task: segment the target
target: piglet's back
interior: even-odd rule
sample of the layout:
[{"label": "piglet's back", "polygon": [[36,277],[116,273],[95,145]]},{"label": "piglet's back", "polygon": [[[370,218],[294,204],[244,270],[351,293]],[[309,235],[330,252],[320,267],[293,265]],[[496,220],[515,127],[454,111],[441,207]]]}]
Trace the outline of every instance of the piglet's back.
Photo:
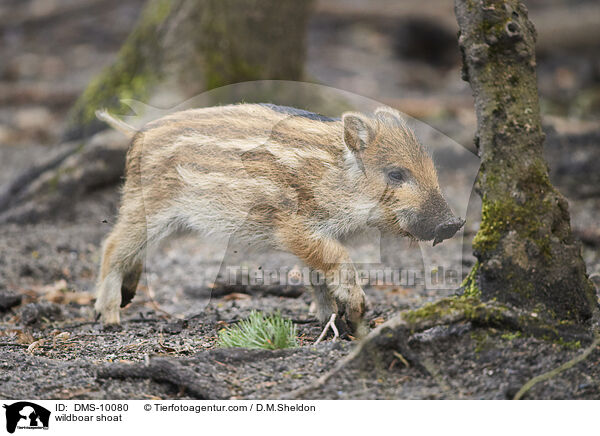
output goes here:
[{"label": "piglet's back", "polygon": [[[224,224],[220,230],[226,233],[238,225],[254,210],[260,209],[265,215],[298,207],[298,195],[318,189],[326,173],[342,166],[344,148],[341,136],[342,128],[340,121],[297,109],[270,105],[242,104],[189,110],[175,113],[149,123],[135,135],[128,155],[125,192],[143,190],[147,214],[158,214],[162,210],[173,205],[178,209],[203,208],[208,211],[202,219],[218,218]],[[223,221],[222,216],[228,216],[230,222]]]},{"label": "piglet's back", "polygon": [[150,164],[156,164],[162,160],[166,165],[196,162],[198,168],[212,169],[216,171],[231,168],[229,160],[238,160],[243,153],[262,147],[270,150],[274,157],[282,163],[294,164],[303,158],[322,158],[329,160],[342,151],[341,143],[341,126],[340,121],[297,109],[266,104],[242,104],[217,107],[186,110],[169,115],[149,123],[136,134],[129,153],[131,158],[142,159]]}]

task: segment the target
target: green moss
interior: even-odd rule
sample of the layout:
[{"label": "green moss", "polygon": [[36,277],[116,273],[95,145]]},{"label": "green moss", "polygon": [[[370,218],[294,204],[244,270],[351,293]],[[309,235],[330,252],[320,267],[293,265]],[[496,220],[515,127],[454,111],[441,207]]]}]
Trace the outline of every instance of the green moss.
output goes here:
[{"label": "green moss", "polygon": [[46,188],[47,189],[47,193],[51,194],[56,192],[57,191],[61,175],[61,171],[56,171],[54,175],[48,180]]},{"label": "green moss", "polygon": [[489,334],[486,330],[479,329],[471,332],[471,338],[475,343],[475,348],[474,350],[477,355],[483,351],[489,350],[493,347],[493,343],[494,342],[490,341]]},{"label": "green moss", "polygon": [[572,350],[576,350],[582,347],[581,341],[577,340],[567,340],[561,336],[558,330],[555,330],[555,332],[542,335],[541,338],[545,341],[550,342],[559,346]]},{"label": "green moss", "polygon": [[[473,241],[473,247],[476,252],[483,253],[488,253],[495,250],[502,237],[510,230],[516,230],[522,238],[530,239],[537,245],[543,255],[547,257],[551,256],[550,235],[550,229],[544,229],[540,218],[548,215],[553,209],[553,205],[540,194],[538,197],[520,204],[516,200],[509,196],[493,201],[486,195],[483,196],[482,209],[482,219],[480,228]],[[538,188],[549,187],[547,173],[538,173],[535,168],[528,179],[528,183],[536,184]]]},{"label": "green moss", "polygon": [[501,337],[502,339],[506,340],[511,341],[518,338],[522,337],[522,333],[518,331],[514,332],[507,332],[502,334]]},{"label": "green moss", "polygon": [[567,341],[565,340],[561,337],[560,337],[554,341],[554,343],[571,350],[576,350],[581,348],[581,343],[579,340],[575,341]]},{"label": "green moss", "polygon": [[459,300],[455,298],[449,299],[440,302],[428,303],[421,307],[404,314],[407,321],[411,323],[415,323],[426,320],[439,319],[449,314],[453,311],[462,308],[458,304]]},{"label": "green moss", "polygon": [[[498,334],[494,327],[515,329],[501,334],[502,339],[511,340],[525,336],[537,337],[549,342],[568,348],[575,349],[581,346],[580,341],[567,339],[573,337],[573,329],[578,328],[577,324],[570,321],[559,321],[539,315],[547,312],[530,312],[522,315],[515,321],[511,314],[507,319],[507,314],[514,310],[496,303],[491,305],[483,303],[479,298],[462,296],[446,298],[423,306],[412,311],[403,313],[404,319],[416,329],[425,321],[440,321],[449,315],[459,312],[463,313],[466,321],[474,321],[477,325],[489,328],[474,331],[471,336],[477,343],[475,351],[479,352],[485,349],[488,334]],[[390,340],[394,337],[390,331]]]},{"label": "green moss", "polygon": [[85,131],[88,126],[96,122],[95,111],[101,108],[106,108],[117,113],[123,113],[129,108],[121,103],[121,99],[147,99],[160,78],[160,64],[161,50],[158,32],[161,25],[171,12],[172,2],[168,0],[154,0],[149,2],[136,26],[119,51],[116,61],[93,79],[74,105],[70,115],[70,129],[77,129]]},{"label": "green moss", "polygon": [[[249,39],[238,36],[239,31],[247,27],[252,20],[247,21],[237,14],[235,3],[222,3],[218,1],[206,2],[200,22],[200,36],[198,40],[198,50],[201,55],[201,66],[205,89],[211,89],[218,88],[233,83],[262,79],[268,77],[264,70],[265,61],[264,57],[256,57],[255,48]],[[261,10],[258,14],[265,12]]]},{"label": "green moss", "polygon": [[55,194],[58,190],[61,179],[64,175],[68,175],[74,173],[77,169],[73,167],[59,167],[54,173],[51,178],[47,181],[43,191],[47,194]]},{"label": "green moss", "polygon": [[438,320],[454,313],[464,313],[467,320],[481,319],[481,315],[485,313],[486,321],[492,323],[499,320],[501,316],[501,308],[496,309],[488,307],[478,298],[470,296],[457,296],[430,303],[404,314],[406,321],[412,324],[419,323],[426,320]]},{"label": "green moss", "polygon": [[481,295],[481,291],[477,285],[477,274],[479,266],[479,262],[477,261],[467,276],[463,281],[460,287],[463,291],[463,295],[466,297],[478,297]]},{"label": "green moss", "polygon": [[205,69],[204,73],[206,89],[213,89],[233,83],[252,80],[259,80],[262,76],[262,68],[257,65],[252,65],[240,59],[232,59],[227,61],[220,51],[216,51],[205,52]]},{"label": "green moss", "polygon": [[292,379],[299,379],[303,378],[303,374],[295,372],[291,370],[289,370],[281,374],[285,377],[288,377]]},{"label": "green moss", "polygon": [[515,286],[512,291],[518,294],[519,294],[525,298],[526,299],[532,299],[535,291],[535,287],[533,283],[529,282],[525,282],[520,286]]}]

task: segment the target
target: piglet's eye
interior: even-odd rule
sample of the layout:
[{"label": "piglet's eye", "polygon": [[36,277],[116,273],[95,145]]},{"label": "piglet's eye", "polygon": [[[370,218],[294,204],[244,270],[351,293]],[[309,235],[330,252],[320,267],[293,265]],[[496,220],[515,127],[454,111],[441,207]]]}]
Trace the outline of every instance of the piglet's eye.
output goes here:
[{"label": "piglet's eye", "polygon": [[387,177],[390,183],[395,184],[400,184],[406,182],[408,177],[408,173],[406,170],[402,169],[392,169],[388,171],[387,172]]}]

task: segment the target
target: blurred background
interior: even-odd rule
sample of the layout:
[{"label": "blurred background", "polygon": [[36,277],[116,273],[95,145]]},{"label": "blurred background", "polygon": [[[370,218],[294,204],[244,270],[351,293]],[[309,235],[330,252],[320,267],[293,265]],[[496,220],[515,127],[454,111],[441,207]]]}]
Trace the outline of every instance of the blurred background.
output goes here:
[{"label": "blurred background", "polygon": [[[317,0],[309,15],[306,36],[306,58],[304,67],[307,79],[379,100],[441,128],[467,146],[472,142],[475,121],[471,94],[468,84],[460,79],[461,62],[456,40],[457,26],[451,0],[405,1],[381,0]],[[115,60],[119,49],[139,18],[146,0],[1,0],[0,6],[0,143],[2,147],[37,147],[39,154],[58,140],[66,113],[93,77]],[[600,4],[593,0],[527,0],[527,5],[539,35],[537,47],[539,88],[543,112],[547,116],[567,118],[578,126],[598,120],[600,107]],[[2,159],[10,158],[3,150]]]}]

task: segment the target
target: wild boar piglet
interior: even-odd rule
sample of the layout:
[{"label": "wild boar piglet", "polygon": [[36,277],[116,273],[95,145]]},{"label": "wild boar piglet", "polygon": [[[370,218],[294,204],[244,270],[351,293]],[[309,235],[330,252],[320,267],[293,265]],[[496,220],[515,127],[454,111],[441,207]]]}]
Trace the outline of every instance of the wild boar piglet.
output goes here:
[{"label": "wild boar piglet", "polygon": [[210,237],[228,237],[232,235],[245,243],[271,246],[292,252],[310,268],[324,275],[326,284],[314,287],[317,318],[324,323],[335,313],[354,328],[360,325],[365,309],[365,295],[358,282],[356,271],[342,242],[346,236],[371,226],[419,240],[433,240],[435,244],[452,237],[465,223],[454,215],[442,194],[433,160],[396,110],[379,108],[370,116],[353,112],[344,113],[338,120],[297,109],[266,104],[241,104],[182,111],[154,120],[138,131],[130,131],[127,125],[105,113],[98,115],[114,127],[133,135],[126,162],[126,173],[118,219],[104,243],[95,308],[105,324],[119,324],[119,309],[133,299],[142,269],[142,263],[147,247],[180,228],[190,229]]}]

